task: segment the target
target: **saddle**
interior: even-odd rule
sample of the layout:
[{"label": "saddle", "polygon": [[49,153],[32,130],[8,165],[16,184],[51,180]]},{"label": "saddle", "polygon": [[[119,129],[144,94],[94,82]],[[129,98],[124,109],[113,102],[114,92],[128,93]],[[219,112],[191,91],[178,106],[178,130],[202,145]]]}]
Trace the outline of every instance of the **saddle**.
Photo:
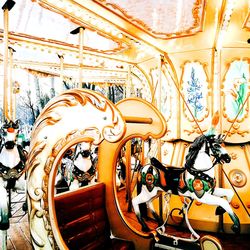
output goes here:
[{"label": "saddle", "polygon": [[152,165],[155,166],[158,171],[159,181],[158,185],[162,187],[164,191],[173,190],[171,191],[175,194],[177,194],[177,190],[179,183],[180,178],[181,174],[186,170],[183,168],[170,166],[166,167],[162,164],[154,157],[150,159]]}]

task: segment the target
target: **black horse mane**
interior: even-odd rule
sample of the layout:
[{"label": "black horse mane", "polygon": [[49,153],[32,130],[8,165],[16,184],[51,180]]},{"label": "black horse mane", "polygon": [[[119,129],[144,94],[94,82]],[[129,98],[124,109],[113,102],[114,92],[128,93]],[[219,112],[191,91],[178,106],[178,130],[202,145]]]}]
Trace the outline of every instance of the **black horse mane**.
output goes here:
[{"label": "black horse mane", "polygon": [[185,159],[186,160],[185,164],[185,168],[191,168],[194,164],[196,158],[203,144],[206,139],[206,136],[204,135],[200,135],[202,136],[197,137],[191,145]]}]

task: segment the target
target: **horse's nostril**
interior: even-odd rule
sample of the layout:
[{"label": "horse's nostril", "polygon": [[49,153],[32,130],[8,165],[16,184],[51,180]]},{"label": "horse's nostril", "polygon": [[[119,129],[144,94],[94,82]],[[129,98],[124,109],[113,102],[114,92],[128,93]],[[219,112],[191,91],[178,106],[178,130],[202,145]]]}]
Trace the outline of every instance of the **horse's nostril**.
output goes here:
[{"label": "horse's nostril", "polygon": [[231,159],[231,158],[228,154],[224,154],[223,156],[222,154],[222,160],[223,158],[226,163],[230,163]]},{"label": "horse's nostril", "polygon": [[13,141],[7,141],[5,144],[5,148],[8,149],[13,149],[15,145],[15,142]]}]

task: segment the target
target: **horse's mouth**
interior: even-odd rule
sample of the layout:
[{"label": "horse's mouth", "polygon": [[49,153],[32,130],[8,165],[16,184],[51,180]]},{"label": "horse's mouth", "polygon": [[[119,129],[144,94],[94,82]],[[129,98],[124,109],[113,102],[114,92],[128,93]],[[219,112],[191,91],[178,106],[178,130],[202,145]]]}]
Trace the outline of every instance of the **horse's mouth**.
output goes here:
[{"label": "horse's mouth", "polygon": [[13,149],[15,145],[15,142],[13,141],[7,141],[5,144],[5,148],[8,149]]},{"label": "horse's mouth", "polygon": [[230,163],[231,161],[231,157],[227,154],[222,154],[220,157],[219,161],[221,164],[226,163]]}]

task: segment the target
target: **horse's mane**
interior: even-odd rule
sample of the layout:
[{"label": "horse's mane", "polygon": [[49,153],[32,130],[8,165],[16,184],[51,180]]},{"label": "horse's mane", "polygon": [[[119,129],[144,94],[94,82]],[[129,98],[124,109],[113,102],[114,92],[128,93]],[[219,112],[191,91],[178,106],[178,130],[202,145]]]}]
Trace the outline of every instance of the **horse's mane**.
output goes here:
[{"label": "horse's mane", "polygon": [[196,158],[206,138],[206,136],[204,135],[200,135],[202,136],[197,137],[191,145],[185,159],[186,160],[185,164],[185,168],[191,168],[194,164]]}]

